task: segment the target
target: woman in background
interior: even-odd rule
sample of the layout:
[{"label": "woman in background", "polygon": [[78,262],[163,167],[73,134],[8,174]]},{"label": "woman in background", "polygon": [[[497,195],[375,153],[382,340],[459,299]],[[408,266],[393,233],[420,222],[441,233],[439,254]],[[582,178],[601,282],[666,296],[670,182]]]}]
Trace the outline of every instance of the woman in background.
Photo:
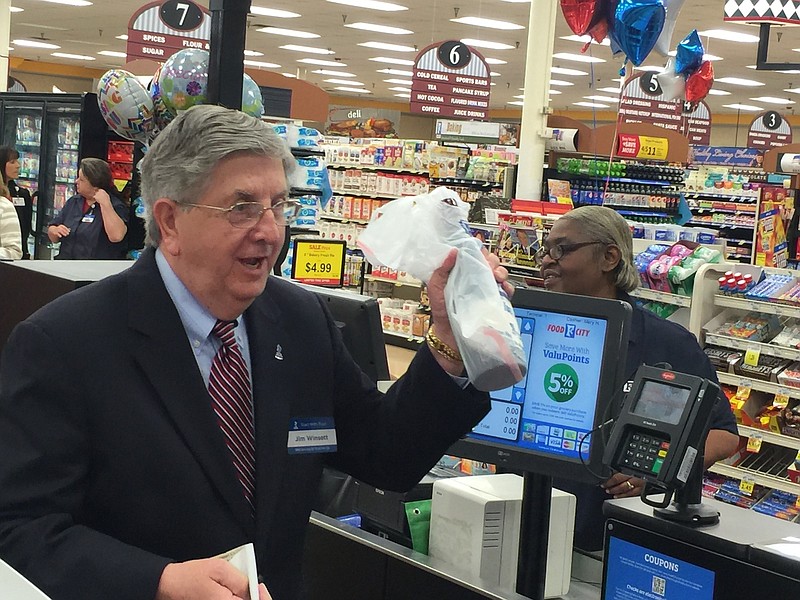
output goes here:
[{"label": "woman in background", "polygon": [[32,231],[33,205],[30,191],[16,183],[17,176],[19,178],[20,168],[19,154],[16,149],[6,146],[0,146],[0,172],[3,182],[8,189],[9,195],[7,196],[15,208],[21,234],[22,258],[29,259],[28,244],[28,239]]},{"label": "woman in background", "polygon": [[124,241],[127,230],[128,208],[118,194],[114,187],[111,172],[107,161],[95,158],[86,158],[81,161],[76,182],[77,194],[68,199],[60,213],[48,226],[47,235],[52,243],[61,242],[60,250],[55,259],[100,259],[111,260],[124,258],[126,251]]},{"label": "woman in background", "polygon": [[[19,224],[16,212],[12,203],[5,197],[0,196],[0,259],[18,259],[22,258],[22,244]],[[7,190],[3,189],[6,186],[0,186],[0,194],[7,195]]]}]

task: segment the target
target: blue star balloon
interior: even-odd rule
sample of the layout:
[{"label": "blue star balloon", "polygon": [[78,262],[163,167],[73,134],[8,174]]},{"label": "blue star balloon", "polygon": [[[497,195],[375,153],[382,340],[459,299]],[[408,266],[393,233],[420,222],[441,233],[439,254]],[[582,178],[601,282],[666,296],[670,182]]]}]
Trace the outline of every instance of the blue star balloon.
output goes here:
[{"label": "blue star balloon", "polygon": [[613,31],[619,46],[633,64],[637,66],[641,65],[653,48],[660,35],[664,25],[666,16],[663,0],[620,0],[616,8]]},{"label": "blue star balloon", "polygon": [[675,72],[683,75],[687,77],[694,72],[701,66],[703,59],[704,49],[697,30],[694,30],[688,35],[678,44],[675,65]]}]

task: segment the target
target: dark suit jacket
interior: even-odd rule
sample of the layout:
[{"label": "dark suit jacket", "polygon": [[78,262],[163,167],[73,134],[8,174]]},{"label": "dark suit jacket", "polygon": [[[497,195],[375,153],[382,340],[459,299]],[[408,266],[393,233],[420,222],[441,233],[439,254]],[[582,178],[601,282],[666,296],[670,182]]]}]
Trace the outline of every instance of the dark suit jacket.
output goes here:
[{"label": "dark suit jacket", "polygon": [[[382,397],[350,359],[329,314],[315,295],[276,278],[245,313],[252,361],[257,447],[257,517],[252,522],[182,324],[157,271],[153,251],[147,252],[130,270],[59,298],[19,325],[7,340],[0,369],[0,556],[56,600],[146,600],[153,599],[162,570],[169,561],[208,557],[250,541],[255,543],[260,571],[275,600],[294,599],[298,594],[305,528],[324,462],[387,490],[411,487],[456,439],[488,411],[488,396],[470,387],[463,391],[435,363],[427,348],[420,349],[405,377]],[[323,417],[334,416],[339,444],[336,455],[287,454],[289,419]],[[274,358],[279,343],[284,360]]]}]

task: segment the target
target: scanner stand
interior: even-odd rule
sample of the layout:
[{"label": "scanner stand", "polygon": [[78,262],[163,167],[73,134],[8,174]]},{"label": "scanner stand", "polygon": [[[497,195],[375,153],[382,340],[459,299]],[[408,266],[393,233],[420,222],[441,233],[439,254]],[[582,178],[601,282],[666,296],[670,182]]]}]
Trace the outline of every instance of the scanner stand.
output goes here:
[{"label": "scanner stand", "polygon": [[686,482],[681,488],[674,490],[675,500],[669,504],[673,492],[672,488],[666,489],[664,502],[660,506],[645,499],[645,495],[649,490],[647,481],[642,492],[642,499],[645,503],[655,507],[653,512],[656,517],[690,526],[696,527],[713,525],[719,522],[720,513],[709,506],[702,503],[702,480],[704,468],[704,456],[701,448],[697,455],[689,476]]}]

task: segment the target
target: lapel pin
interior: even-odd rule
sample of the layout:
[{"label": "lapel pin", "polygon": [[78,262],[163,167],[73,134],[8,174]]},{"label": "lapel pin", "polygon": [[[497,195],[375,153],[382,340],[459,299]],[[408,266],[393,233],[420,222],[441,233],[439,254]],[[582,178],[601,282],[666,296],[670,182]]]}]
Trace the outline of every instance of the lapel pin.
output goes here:
[{"label": "lapel pin", "polygon": [[284,358],[282,352],[282,348],[280,344],[278,344],[276,348],[275,359],[280,360],[282,361]]}]

